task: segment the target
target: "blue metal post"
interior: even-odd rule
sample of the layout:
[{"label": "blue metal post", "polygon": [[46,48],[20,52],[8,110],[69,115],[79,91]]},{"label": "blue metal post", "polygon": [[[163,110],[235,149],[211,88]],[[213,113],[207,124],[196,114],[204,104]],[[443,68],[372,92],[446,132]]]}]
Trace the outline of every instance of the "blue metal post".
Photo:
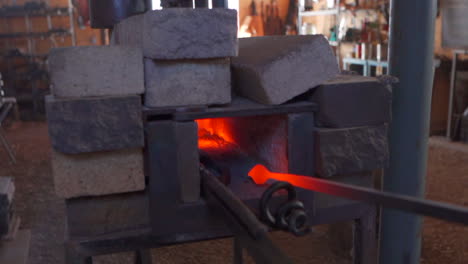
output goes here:
[{"label": "blue metal post", "polygon": [[[420,197],[424,196],[427,157],[431,95],[433,80],[433,70],[434,28],[436,12],[436,0],[391,0],[389,63],[389,74],[399,78],[399,84],[395,85],[393,91],[393,119],[390,129],[390,166],[385,175],[383,190],[397,193]],[[419,263],[421,248],[422,218],[415,215],[388,209],[384,209],[382,215],[382,231],[380,257],[380,264],[414,264]]]}]

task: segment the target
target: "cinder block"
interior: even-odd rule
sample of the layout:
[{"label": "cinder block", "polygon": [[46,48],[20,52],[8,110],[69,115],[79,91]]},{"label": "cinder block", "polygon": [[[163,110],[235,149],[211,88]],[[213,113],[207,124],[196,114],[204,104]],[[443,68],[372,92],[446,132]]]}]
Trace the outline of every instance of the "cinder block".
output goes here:
[{"label": "cinder block", "polygon": [[59,98],[96,96],[128,95],[143,94],[144,90],[143,63],[143,58],[141,50],[135,47],[113,46],[82,46],[78,47],[54,48],[49,54],[49,67],[51,83],[51,90],[53,95]]},{"label": "cinder block", "polygon": [[336,58],[327,40],[321,35],[311,35],[307,36],[270,36],[239,39],[239,57],[232,58],[233,74],[233,81],[236,92],[243,96],[264,104],[281,104],[334,77],[339,71]]},{"label": "cinder block", "polygon": [[146,86],[145,99],[145,105],[149,107],[177,106],[190,105],[201,105],[224,104],[230,103],[231,99],[231,77],[229,59],[207,60],[181,61],[164,61],[145,59],[145,82]]},{"label": "cinder block", "polygon": [[199,8],[195,9],[189,8],[168,8],[168,9],[149,11],[142,15],[138,15],[121,21],[115,28],[115,44],[136,46],[141,48],[145,57],[155,59],[190,59],[219,58],[236,56],[238,51],[237,40],[237,12],[234,10],[219,8],[213,9]]},{"label": "cinder block", "polygon": [[139,228],[148,228],[149,224],[149,216],[148,201],[146,192],[131,192],[133,193],[117,194],[94,197],[87,197],[71,199],[66,199],[67,224],[69,238],[81,238],[94,237],[99,235],[103,235],[115,232],[119,232],[138,229]]},{"label": "cinder block", "polygon": [[141,149],[129,149],[124,150],[105,152],[88,153],[69,155],[60,153],[56,151],[52,151],[52,168],[54,176],[55,189],[58,196],[66,199],[70,198],[88,196],[94,196],[139,191],[145,188],[143,165],[143,157]]},{"label": "cinder block", "polygon": [[57,99],[51,96],[46,97],[46,107],[49,133],[52,145],[56,151],[68,154],[114,150],[129,148],[144,147],[144,140],[141,107],[141,100],[140,96],[134,95],[135,96],[113,97],[100,97],[76,99]]},{"label": "cinder block", "polygon": [[1,237],[7,234],[9,230],[11,217],[11,211],[13,198],[15,187],[13,181],[11,177],[0,177],[0,237]]},{"label": "cinder block", "polygon": [[377,125],[391,122],[392,94],[392,89],[391,84],[387,85],[381,82],[376,78],[353,75],[341,75],[317,87],[314,91],[310,100],[318,104],[318,108],[316,124],[320,127],[335,128],[356,127],[360,126]]},{"label": "cinder block", "polygon": [[387,167],[389,158],[387,131],[387,124],[377,126],[372,126],[342,129],[329,129],[321,128],[316,130],[316,164],[317,174],[322,177],[330,177],[338,175],[350,174],[365,171],[370,171]]}]

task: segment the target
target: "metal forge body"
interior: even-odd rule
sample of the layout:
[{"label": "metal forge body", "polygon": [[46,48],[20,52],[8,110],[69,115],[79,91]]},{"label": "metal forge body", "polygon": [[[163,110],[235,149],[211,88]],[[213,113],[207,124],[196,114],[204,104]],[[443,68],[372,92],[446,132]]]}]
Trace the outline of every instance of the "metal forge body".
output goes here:
[{"label": "metal forge body", "polygon": [[[390,204],[394,207],[460,222],[467,218],[466,209],[397,197],[368,189],[360,190],[348,185],[337,186],[348,193],[348,197],[367,202],[356,202],[335,197],[336,192],[328,192],[331,196],[283,185],[289,192],[271,193],[270,184],[256,185],[247,175],[255,164],[262,164],[272,171],[327,178],[322,184],[332,188],[335,181],[374,188],[373,172],[388,166],[387,126],[391,119],[391,77],[377,79],[338,74],[338,67],[328,43],[323,37],[277,37],[237,40],[237,16],[232,12],[224,10],[169,9],[122,21],[114,29],[113,47],[55,53],[56,63],[51,63],[57,82],[55,94],[47,103],[52,142],[61,160],[57,161],[56,188],[66,200],[67,219],[67,263],[92,263],[92,256],[136,250],[136,263],[151,263],[149,249],[180,243],[234,236],[234,263],[242,263],[242,252],[245,248],[257,263],[290,263],[289,259],[279,252],[268,237],[268,232],[281,225],[265,225],[265,196],[276,206],[285,200],[298,201],[281,229],[297,233],[311,226],[346,221],[354,221],[354,263],[377,263],[376,207],[380,204]],[[132,167],[126,167],[130,176],[110,177],[96,173],[90,177],[81,168],[101,170],[100,156],[118,167],[113,151],[131,147],[144,147],[144,173],[135,176]],[[108,66],[133,64],[136,74],[122,77],[127,70],[104,67],[99,71],[81,72],[90,85],[87,90],[74,89],[66,75],[62,70],[62,64],[90,64],[97,57],[109,61]],[[96,177],[106,184],[114,180],[121,184],[113,188],[94,188]],[[132,56],[127,54],[135,39],[142,50]],[[179,38],[159,38],[160,33],[173,32],[176,27]],[[112,27],[121,17],[111,16],[101,27]],[[103,87],[102,76],[114,76],[106,79],[116,81],[109,87]],[[163,1],[163,6],[178,6],[187,1]],[[95,163],[83,163],[83,155],[100,151],[88,159]],[[94,117],[85,115],[90,109],[103,110]],[[79,130],[75,137],[63,137],[71,130]],[[78,114],[82,117],[71,123],[69,116]],[[156,23],[174,18],[180,15],[173,23]],[[110,115],[104,113],[113,113],[112,122],[103,125]],[[99,7],[94,7],[95,18],[99,18]],[[184,44],[175,52],[170,51],[175,45]],[[193,34],[193,26],[205,28]],[[289,59],[297,55],[293,68]],[[238,41],[240,45],[241,56],[237,56]],[[119,174],[118,168],[107,174]],[[302,75],[297,69],[308,69]],[[209,27],[213,24],[227,26],[223,27]],[[249,98],[265,104],[255,103],[245,98]],[[76,186],[69,186],[70,177]],[[89,56],[84,61],[81,52]],[[208,24],[204,18],[214,19]],[[138,117],[142,111],[144,122]],[[210,11],[212,16],[201,16]],[[197,38],[199,46],[192,44]],[[159,37],[146,38],[147,34]],[[115,94],[126,98],[114,98]]]},{"label": "metal forge body", "polygon": [[[234,228],[249,217],[238,212],[233,213],[234,221],[209,204],[208,194],[204,187],[199,164],[217,173],[221,182],[253,212],[259,214],[259,200],[269,185],[257,186],[246,174],[257,162],[275,171],[315,176],[318,150],[314,115],[319,109],[318,105],[307,99],[276,106],[266,106],[238,97],[229,106],[204,108],[144,109],[146,146],[145,153],[145,168],[148,181],[145,192],[72,199],[67,200],[68,229],[69,239],[67,246],[67,263],[86,263],[94,255],[159,247],[172,244],[235,236],[237,249],[245,247],[258,263],[272,260],[264,259],[265,254],[275,259],[276,253],[263,242],[246,239],[249,235],[244,227]],[[345,221],[355,221],[354,255],[356,263],[376,263],[376,210],[375,206],[306,191],[298,191],[298,199],[304,204],[308,226]],[[341,176],[337,180],[359,184],[369,187],[373,186],[372,172],[362,172],[361,175]],[[138,260],[149,259],[139,250]]]}]

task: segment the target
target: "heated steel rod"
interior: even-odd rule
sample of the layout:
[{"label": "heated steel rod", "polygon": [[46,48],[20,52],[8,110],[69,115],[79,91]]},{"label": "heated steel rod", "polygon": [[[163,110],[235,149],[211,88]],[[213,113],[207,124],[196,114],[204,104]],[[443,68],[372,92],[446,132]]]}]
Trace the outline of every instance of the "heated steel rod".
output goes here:
[{"label": "heated steel rod", "polygon": [[248,173],[257,184],[263,184],[269,179],[286,181],[297,187],[315,191],[345,198],[355,200],[378,204],[388,208],[398,209],[457,223],[468,225],[468,208],[440,202],[425,200],[409,196],[395,194],[357,186],[350,185],[312,177],[290,174],[274,173],[269,171],[262,165],[257,165]]}]

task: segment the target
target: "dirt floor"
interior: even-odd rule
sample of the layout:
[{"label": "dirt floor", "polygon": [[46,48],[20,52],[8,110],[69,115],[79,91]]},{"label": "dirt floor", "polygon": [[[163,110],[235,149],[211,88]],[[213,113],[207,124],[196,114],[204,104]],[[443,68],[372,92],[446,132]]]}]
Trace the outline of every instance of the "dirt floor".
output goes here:
[{"label": "dirt floor", "polygon": [[[16,210],[22,221],[22,228],[32,229],[32,237],[29,264],[63,264],[64,260],[62,243],[64,235],[64,202],[55,196],[49,158],[50,152],[50,145],[45,124],[32,122],[22,123],[18,122],[10,126],[5,133],[16,151],[18,161],[16,165],[11,165],[4,150],[0,148],[0,175],[15,177],[16,191],[15,196]],[[441,139],[431,139],[428,165],[427,190],[427,198],[468,206],[468,145],[448,143]],[[468,228],[432,219],[425,219],[423,234],[423,247],[422,251],[424,264],[464,264],[468,263]],[[298,263],[349,263],[349,259],[335,255],[331,245],[335,245],[326,232],[327,227],[317,229],[311,235],[298,239],[278,232],[273,235],[275,242],[279,246]],[[160,263],[232,263],[232,244],[230,239],[219,240],[181,245],[153,250],[153,259]],[[96,258],[96,263],[107,264],[131,263],[132,254],[121,254]]]}]

